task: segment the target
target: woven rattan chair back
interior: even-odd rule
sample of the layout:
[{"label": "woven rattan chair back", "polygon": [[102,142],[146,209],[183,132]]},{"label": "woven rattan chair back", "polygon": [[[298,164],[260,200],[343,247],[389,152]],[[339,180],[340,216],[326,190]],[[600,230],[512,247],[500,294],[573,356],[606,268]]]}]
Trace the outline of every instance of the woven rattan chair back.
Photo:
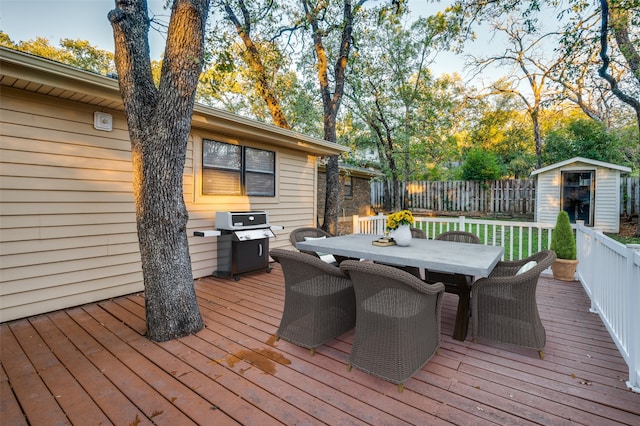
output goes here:
[{"label": "woven rattan chair back", "polygon": [[413,238],[425,239],[428,237],[427,236],[424,230],[421,229],[416,227],[411,227],[410,229],[412,237]]},{"label": "woven rattan chair back", "polygon": [[[298,228],[290,233],[290,240],[291,244],[295,247],[297,242],[305,241],[305,237],[313,238],[332,237],[332,235],[325,231],[319,228]],[[337,266],[338,266],[340,262],[350,258],[346,257],[337,255],[333,255],[334,262],[330,262]],[[321,257],[317,252],[309,251],[299,250],[304,253],[311,254],[317,257]]]},{"label": "woven rattan chair back", "polygon": [[481,241],[479,237],[472,233],[464,231],[449,231],[443,233],[439,235],[434,239],[439,240],[457,242],[470,243],[481,244]]},{"label": "woven rattan chair back", "polygon": [[431,285],[410,274],[391,266],[357,261],[349,260],[341,263],[340,269],[352,280],[356,297],[356,326],[353,346],[349,358],[349,365],[363,371],[399,385],[399,390],[402,391],[402,384],[425,364],[436,352],[440,343],[440,323],[441,301],[445,287],[440,283]]},{"label": "woven rattan chair back", "polygon": [[[472,335],[475,342],[481,338],[523,347],[537,349],[540,359],[544,357],[544,349],[546,342],[546,332],[539,316],[536,298],[536,289],[540,274],[552,264],[556,258],[555,252],[548,250],[544,250],[522,260],[499,262],[492,272],[489,277],[477,280],[472,287]],[[535,266],[525,272],[518,274],[521,268],[530,262],[536,262]]]},{"label": "woven rattan chair back", "polygon": [[[429,282],[443,282],[445,285],[445,291],[449,293],[456,294],[461,297],[469,297],[470,287],[473,277],[469,277],[459,274],[455,274],[431,271],[426,271],[425,276],[425,280]],[[465,243],[481,244],[480,238],[474,234],[463,231],[448,231],[439,235],[434,239],[438,240]]]},{"label": "woven rattan chair back", "polygon": [[[289,237],[290,241],[294,248],[296,247],[296,243],[305,241],[305,237],[315,238],[330,237],[332,236],[329,233],[319,228],[305,227],[301,228],[298,228],[292,231]],[[300,250],[301,252],[313,255],[314,256],[319,257],[316,252],[310,251],[306,251]]]},{"label": "woven rattan chair back", "polygon": [[269,252],[271,257],[281,264],[285,283],[285,300],[282,318],[277,333],[277,337],[303,347],[311,349],[311,354],[315,354],[315,348],[352,329],[355,325],[355,296],[351,282],[338,267],[329,264],[314,256],[292,250],[274,249]]}]

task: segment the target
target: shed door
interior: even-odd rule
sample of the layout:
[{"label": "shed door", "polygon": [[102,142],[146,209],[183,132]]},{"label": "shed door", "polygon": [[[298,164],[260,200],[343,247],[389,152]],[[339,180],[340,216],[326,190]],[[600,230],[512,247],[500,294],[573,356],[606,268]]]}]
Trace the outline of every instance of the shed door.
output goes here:
[{"label": "shed door", "polygon": [[578,220],[583,220],[586,226],[593,226],[594,199],[595,185],[595,171],[562,171],[562,187],[561,208],[568,213],[571,222],[574,223]]}]

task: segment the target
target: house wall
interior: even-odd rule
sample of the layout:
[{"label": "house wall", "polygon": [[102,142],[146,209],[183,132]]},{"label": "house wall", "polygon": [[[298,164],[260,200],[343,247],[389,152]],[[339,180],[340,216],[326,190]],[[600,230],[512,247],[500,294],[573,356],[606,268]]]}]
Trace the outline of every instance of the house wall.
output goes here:
[{"label": "house wall", "polygon": [[537,175],[538,180],[536,198],[536,210],[534,220],[538,222],[555,224],[560,208],[561,186],[561,172],[566,171],[595,171],[594,226],[602,231],[615,233],[619,231],[619,199],[620,173],[616,170],[577,162],[570,165],[545,172]]},{"label": "house wall", "polygon": [[[3,86],[0,101],[0,271],[0,322],[1,322],[144,290],[135,222],[130,145],[124,114],[120,112]],[[184,193],[189,213],[188,236],[195,230],[214,229],[215,210],[267,210],[271,223],[285,226],[284,231],[276,231],[278,238],[270,240],[271,247],[289,246],[288,233],[296,227],[313,225],[316,214],[316,157],[286,148],[254,144],[249,140],[235,140],[194,127],[188,149],[184,174]],[[198,197],[200,144],[203,137],[270,149],[276,152],[277,194],[276,198],[218,197]],[[209,275],[216,269],[216,237],[204,238],[189,236],[194,278]],[[98,110],[113,115],[113,130],[109,132],[94,130],[93,113]]]},{"label": "house wall", "polygon": [[[342,173],[339,178],[340,185],[339,200],[340,205],[339,218],[340,222],[345,221],[351,224],[353,214],[363,216],[372,214],[371,203],[370,177],[365,177],[352,175],[352,196],[345,196],[345,177]],[[326,193],[326,174],[323,170],[318,173],[317,199],[318,209],[318,219],[322,224],[323,220]]]}]

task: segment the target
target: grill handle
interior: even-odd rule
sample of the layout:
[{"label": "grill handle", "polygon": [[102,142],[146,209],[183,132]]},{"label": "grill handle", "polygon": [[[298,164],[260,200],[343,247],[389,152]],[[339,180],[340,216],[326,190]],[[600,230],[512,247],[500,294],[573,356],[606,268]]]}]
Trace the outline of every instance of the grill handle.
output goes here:
[{"label": "grill handle", "polygon": [[259,248],[259,257],[262,257],[263,253],[263,244],[261,243],[258,244]]}]

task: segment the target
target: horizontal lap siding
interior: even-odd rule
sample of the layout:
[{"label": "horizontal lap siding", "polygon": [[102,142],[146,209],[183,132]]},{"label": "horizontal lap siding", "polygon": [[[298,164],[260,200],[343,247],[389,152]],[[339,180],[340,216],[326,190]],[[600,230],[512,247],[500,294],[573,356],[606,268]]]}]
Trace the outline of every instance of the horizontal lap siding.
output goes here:
[{"label": "horizontal lap siding", "polygon": [[537,212],[537,221],[543,223],[555,223],[560,209],[560,195],[561,191],[560,186],[560,172],[557,170],[546,173],[542,173],[538,175],[537,192],[538,190],[537,197],[538,205],[536,206]]},{"label": "horizontal lap siding", "polygon": [[288,236],[293,229],[301,227],[315,226],[316,210],[316,194],[317,188],[316,157],[308,156],[302,156],[298,153],[290,152],[281,152],[279,203],[276,209],[270,210],[270,221],[275,224],[284,226],[284,230],[280,232],[283,237],[271,242],[273,247],[280,247],[288,245]]},{"label": "horizontal lap siding", "polygon": [[[140,291],[143,287],[133,199],[130,143],[124,115],[120,111],[105,110],[113,116],[113,132],[96,131],[93,127],[93,114],[96,107],[3,87],[0,102],[0,255],[0,322]],[[278,186],[276,198],[216,197],[208,202],[197,201],[194,193],[201,163],[198,145],[203,138],[216,138],[215,134],[194,129],[188,145],[183,182],[184,196],[190,216],[188,231],[194,278],[210,275],[217,267],[216,238],[193,237],[193,230],[214,229],[216,210],[268,210],[271,223],[284,226],[285,230],[276,232],[279,238],[270,240],[271,247],[288,246],[288,233],[298,225],[307,226],[313,223],[315,215],[316,158],[284,149],[276,149]],[[240,144],[274,150],[272,147],[241,140]]]},{"label": "horizontal lap siding", "polygon": [[124,116],[116,111],[106,111],[113,115],[113,132],[101,132],[93,128],[94,107],[37,95],[24,96],[20,91],[2,88],[2,123],[0,194],[2,200],[0,232],[1,286],[2,307],[0,321],[8,320],[142,290],[142,280],[133,201],[130,145]]},{"label": "horizontal lap siding", "polygon": [[595,180],[595,197],[594,226],[606,232],[619,232],[620,181],[619,174],[611,169],[597,168]]},{"label": "horizontal lap siding", "polygon": [[619,228],[620,202],[620,175],[618,171],[606,168],[598,167],[580,162],[576,162],[568,166],[552,170],[538,175],[537,215],[536,221],[546,223],[555,223],[560,207],[562,172],[581,171],[595,171],[594,221],[594,226],[605,232],[618,232]]},{"label": "horizontal lap siding", "polygon": [[[275,150],[277,167],[276,174],[277,185],[275,198],[269,197],[214,197],[200,198],[185,193],[190,216],[188,231],[193,272],[195,278],[211,275],[217,268],[216,237],[193,237],[193,230],[215,229],[215,211],[267,211],[270,224],[283,226],[285,230],[275,231],[276,237],[269,240],[270,248],[290,246],[288,234],[297,227],[312,226],[315,217],[316,157],[303,155],[298,152],[243,140],[233,142],[262,149]],[[216,138],[212,135],[195,130],[193,143],[198,144],[202,138]],[[196,170],[196,179],[198,179],[197,169],[202,165],[196,151],[193,163]]]}]

